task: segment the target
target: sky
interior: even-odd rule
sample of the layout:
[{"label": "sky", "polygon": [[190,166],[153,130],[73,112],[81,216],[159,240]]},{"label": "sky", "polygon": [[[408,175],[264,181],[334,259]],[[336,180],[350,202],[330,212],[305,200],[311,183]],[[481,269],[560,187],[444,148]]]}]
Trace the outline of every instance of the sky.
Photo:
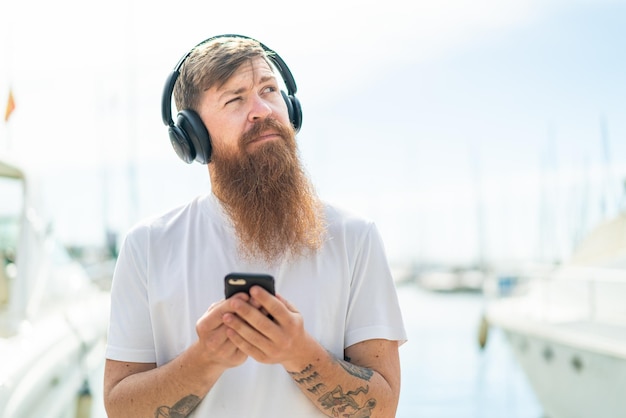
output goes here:
[{"label": "sky", "polygon": [[254,37],[278,52],[294,73],[305,118],[298,139],[302,160],[321,196],[373,219],[381,231],[391,259],[467,264],[480,260],[565,260],[591,226],[625,208],[626,140],[626,0],[552,0],[328,1],[304,2],[296,7],[292,1],[232,2],[113,0],[106,1],[3,1],[0,30],[0,103],[4,104],[10,87],[17,103],[9,122],[0,127],[0,155],[12,155],[40,176],[44,202],[57,234],[67,245],[90,245],[103,242],[105,227],[122,235],[139,218],[166,210],[210,189],[206,166],[185,164],[175,156],[159,116],[163,82],[180,57],[200,41],[220,33],[238,33]]}]

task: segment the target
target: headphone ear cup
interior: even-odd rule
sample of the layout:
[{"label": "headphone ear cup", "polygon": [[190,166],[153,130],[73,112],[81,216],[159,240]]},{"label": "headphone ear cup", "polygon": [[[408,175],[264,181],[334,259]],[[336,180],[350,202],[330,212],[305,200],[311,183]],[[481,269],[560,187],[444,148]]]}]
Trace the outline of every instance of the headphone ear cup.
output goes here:
[{"label": "headphone ear cup", "polygon": [[281,93],[286,104],[290,120],[296,132],[300,130],[302,123],[302,111],[300,103],[298,99],[293,95],[289,95],[281,90]]},{"label": "headphone ear cup", "polygon": [[180,127],[174,124],[169,125],[168,132],[171,144],[178,157],[188,164],[191,164],[195,158],[196,152],[188,137],[184,131],[180,129]]},{"label": "headphone ear cup", "polygon": [[185,133],[191,148],[195,151],[190,162],[194,159],[202,164],[208,164],[210,161],[212,148],[209,134],[204,124],[196,112],[188,109],[184,109],[179,112],[177,116],[177,121],[176,125]]}]

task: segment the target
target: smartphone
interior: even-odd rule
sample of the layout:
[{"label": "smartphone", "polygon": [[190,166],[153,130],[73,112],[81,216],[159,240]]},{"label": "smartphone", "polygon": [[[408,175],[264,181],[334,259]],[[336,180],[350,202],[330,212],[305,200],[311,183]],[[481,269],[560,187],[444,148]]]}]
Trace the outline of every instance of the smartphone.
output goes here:
[{"label": "smartphone", "polygon": [[250,273],[230,273],[225,276],[225,298],[228,298],[237,293],[244,292],[249,293],[250,288],[255,285],[259,285],[273,295],[275,295],[274,280],[273,276],[268,274]]}]

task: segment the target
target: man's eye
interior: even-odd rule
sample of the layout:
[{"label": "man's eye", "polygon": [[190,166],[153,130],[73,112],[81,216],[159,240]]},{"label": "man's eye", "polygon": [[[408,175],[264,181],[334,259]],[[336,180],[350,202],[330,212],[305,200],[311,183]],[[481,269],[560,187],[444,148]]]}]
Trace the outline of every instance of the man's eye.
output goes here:
[{"label": "man's eye", "polygon": [[235,97],[229,100],[225,103],[227,105],[235,102],[242,99],[240,98],[242,97]]}]

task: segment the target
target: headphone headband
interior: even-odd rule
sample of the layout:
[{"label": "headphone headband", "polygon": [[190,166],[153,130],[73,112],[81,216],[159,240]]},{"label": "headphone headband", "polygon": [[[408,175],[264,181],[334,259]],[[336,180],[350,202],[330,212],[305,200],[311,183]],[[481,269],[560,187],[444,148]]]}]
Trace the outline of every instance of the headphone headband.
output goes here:
[{"label": "headphone headband", "polygon": [[163,123],[167,126],[172,126],[174,123],[172,118],[171,103],[175,84],[180,74],[180,70],[183,64],[195,49],[204,44],[217,39],[230,37],[246,39],[256,41],[263,49],[266,53],[268,57],[275,66],[284,82],[289,96],[294,96],[297,92],[297,86],[293,75],[284,61],[276,52],[257,40],[253,38],[242,35],[234,34],[223,34],[210,37],[199,43],[190,50],[184,55],[180,59],[167,79],[162,99],[162,117]]},{"label": "headphone headband", "polygon": [[180,109],[174,122],[172,115],[172,97],[176,82],[180,74],[181,67],[194,50],[200,46],[215,39],[228,37],[252,40],[258,43],[263,50],[273,66],[277,69],[287,89],[287,93],[280,90],[286,105],[290,121],[296,132],[300,129],[302,122],[302,110],[299,102],[295,95],[297,88],[294,77],[281,57],[274,51],[255,39],[246,36],[234,34],[225,34],[211,37],[199,43],[181,58],[167,78],[163,92],[161,110],[163,123],[167,126],[171,143],[178,156],[187,163],[195,161],[205,164],[210,162],[212,151],[211,138],[199,115],[191,109]]}]

